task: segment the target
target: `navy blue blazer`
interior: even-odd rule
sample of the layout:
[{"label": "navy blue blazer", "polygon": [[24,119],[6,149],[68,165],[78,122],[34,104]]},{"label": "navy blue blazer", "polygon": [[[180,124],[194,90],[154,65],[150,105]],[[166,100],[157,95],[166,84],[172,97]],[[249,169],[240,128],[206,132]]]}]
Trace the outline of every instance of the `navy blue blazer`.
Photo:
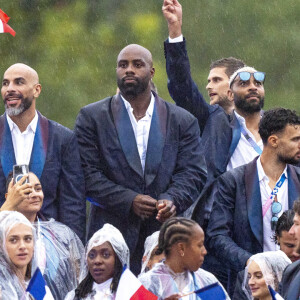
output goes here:
[{"label": "navy blue blazer", "polygon": [[[204,160],[200,154],[200,136],[197,121],[192,115],[180,108],[163,100],[155,94],[155,103],[149,135],[144,175],[142,168],[134,134],[129,116],[121,97],[117,95],[91,104],[81,109],[76,121],[75,130],[78,139],[86,184],[86,195],[92,203],[88,229],[89,237],[106,223],[111,223],[121,231],[127,243],[132,254],[136,247],[142,220],[131,209],[134,198],[139,194],[149,195],[155,199],[168,199],[173,201],[179,213],[187,209],[196,199],[204,185],[206,178],[206,168]],[[147,226],[149,234],[159,229],[161,224],[155,220],[155,215],[149,219],[142,222]]]},{"label": "navy blue blazer", "polygon": [[[29,170],[37,175],[42,185],[44,194],[44,200],[41,212],[48,218],[52,218],[65,224],[75,231],[81,240],[85,240],[85,227],[86,214],[84,194],[84,181],[83,172],[81,166],[77,140],[75,134],[69,129],[53,121],[47,119],[38,112],[39,118],[35,135],[34,140],[29,167]],[[0,204],[2,205],[5,200],[6,178],[16,162],[10,129],[5,114],[0,117],[0,157],[1,161],[0,168]]]},{"label": "navy blue blazer", "polygon": [[189,60],[187,54],[185,41],[177,43],[169,43],[165,41],[164,45],[166,61],[166,66],[168,78],[168,88],[171,96],[177,105],[185,109],[194,115],[198,121],[202,137],[201,151],[205,158],[207,165],[208,178],[206,184],[205,192],[202,196],[203,202],[199,200],[193,216],[200,218],[199,222],[202,226],[203,220],[203,214],[205,213],[208,219],[212,205],[210,197],[207,199],[211,192],[211,185],[220,175],[224,173],[231,157],[238,144],[241,134],[240,125],[234,113],[229,115],[218,105],[209,105],[205,100],[191,76]]},{"label": "navy blue blazer", "polygon": [[300,296],[300,260],[299,260],[286,267],[285,271],[283,273],[282,280],[280,285],[280,289],[279,291],[283,298],[287,300],[299,300]]},{"label": "navy blue blazer", "polygon": [[[210,253],[214,255],[228,267],[233,270],[235,275],[244,268],[248,259],[252,255],[263,251],[263,224],[261,198],[256,161],[256,157],[252,162],[227,172],[220,176],[215,184],[214,203],[207,230],[207,241]],[[289,164],[287,168],[288,178],[288,198],[289,208],[292,208],[293,202],[300,196],[300,169]]]}]

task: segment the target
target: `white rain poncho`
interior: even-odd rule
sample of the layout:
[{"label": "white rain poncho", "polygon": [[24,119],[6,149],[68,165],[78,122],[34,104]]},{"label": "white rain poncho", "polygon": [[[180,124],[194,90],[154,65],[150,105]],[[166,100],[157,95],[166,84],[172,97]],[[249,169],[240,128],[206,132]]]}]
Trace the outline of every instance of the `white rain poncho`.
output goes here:
[{"label": "white rain poncho", "polygon": [[[25,282],[21,282],[21,279],[17,275],[18,270],[14,266],[11,261],[8,255],[6,248],[6,238],[10,231],[14,226],[19,224],[23,224],[33,229],[32,225],[25,216],[17,212],[7,211],[2,211],[0,214],[0,287],[2,299],[20,299],[23,297],[27,299]],[[32,264],[32,270],[36,269]],[[34,229],[33,234],[34,236]]]},{"label": "white rain poncho", "polygon": [[34,223],[36,229],[37,240],[35,248],[38,265],[51,292],[56,300],[63,300],[68,292],[76,288],[79,283],[81,271],[84,269],[84,248],[78,236],[67,226],[52,219],[48,221],[38,221]]},{"label": "white rain poncho", "polygon": [[[100,245],[106,242],[109,242],[114,250],[115,253],[118,257],[123,267],[125,264],[129,269],[129,263],[130,255],[128,247],[121,233],[118,229],[113,226],[109,224],[105,224],[102,228],[95,233],[94,234],[89,241],[86,247],[85,259],[87,260],[87,256],[91,249]],[[114,299],[114,295],[110,294],[110,288],[111,278],[105,282],[100,284],[94,283],[92,292],[83,300],[89,300],[104,299],[102,300],[110,299]],[[75,297],[75,289],[66,296],[65,300],[73,300]],[[86,276],[88,271],[87,268],[87,263],[85,269],[81,272],[81,282]],[[104,297],[104,288],[106,294]]]},{"label": "white rain poncho", "polygon": [[[139,279],[146,289],[147,289],[157,296],[159,300],[162,300],[174,294],[179,293],[185,294],[196,290],[204,287],[213,283],[218,282],[217,278],[212,274],[200,268],[196,272],[192,272],[186,271],[182,273],[175,273],[163,262],[161,262],[156,264],[153,268],[146,273],[142,274]],[[185,297],[184,300],[197,300],[195,293]],[[226,299],[230,300],[225,290],[223,291],[226,295]],[[220,286],[222,286],[220,282]]]},{"label": "white rain poncho", "polygon": [[142,264],[141,271],[140,275],[144,273],[151,256],[152,252],[157,245],[158,245],[159,231],[156,231],[151,235],[146,238],[144,245],[144,253],[143,257],[147,257],[146,258]]},{"label": "white rain poncho", "polygon": [[292,262],[283,251],[277,250],[279,251],[269,251],[261,253],[256,254],[250,257],[250,261],[245,269],[245,274],[242,288],[248,299],[253,299],[248,283],[249,279],[248,278],[248,268],[252,261],[256,262],[260,268],[267,286],[269,285],[276,291],[278,291],[278,285],[282,278],[282,274],[285,269]]}]

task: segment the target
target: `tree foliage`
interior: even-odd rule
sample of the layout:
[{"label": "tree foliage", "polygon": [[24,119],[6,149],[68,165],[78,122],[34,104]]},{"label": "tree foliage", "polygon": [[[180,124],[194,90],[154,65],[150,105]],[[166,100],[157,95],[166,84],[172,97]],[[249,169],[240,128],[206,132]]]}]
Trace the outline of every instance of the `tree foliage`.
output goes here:
[{"label": "tree foliage", "polygon": [[[11,0],[1,2],[0,8],[11,17],[9,24],[17,33],[15,38],[7,34],[0,34],[0,69],[3,74],[7,67],[16,62],[23,62],[35,68],[39,74],[43,89],[37,105],[39,110],[49,118],[72,128],[77,114],[81,107],[115,93],[116,87],[116,78],[115,71],[117,54],[125,45],[132,43],[142,44],[152,52],[156,71],[154,81],[158,88],[160,95],[167,100],[171,101],[167,88],[163,42],[167,37],[167,26],[161,11],[162,1],[158,0]],[[282,106],[298,110],[297,100],[300,96],[299,77],[299,61],[300,45],[299,24],[300,0],[278,1],[241,0],[237,1],[221,0],[200,1],[182,0],[183,12],[183,31],[186,38],[191,62],[193,78],[206,97],[205,87],[210,62],[222,57],[235,56],[244,60],[247,64],[267,73],[266,82],[266,108]]]}]

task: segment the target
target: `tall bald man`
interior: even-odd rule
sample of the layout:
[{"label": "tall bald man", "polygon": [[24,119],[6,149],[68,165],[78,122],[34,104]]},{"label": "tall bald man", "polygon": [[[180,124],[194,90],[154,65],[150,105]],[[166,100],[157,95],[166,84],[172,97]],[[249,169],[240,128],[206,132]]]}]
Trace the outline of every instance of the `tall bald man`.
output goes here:
[{"label": "tall bald man", "polygon": [[31,172],[35,173],[39,178],[43,187],[44,195],[44,202],[41,210],[46,218],[53,218],[67,225],[75,231],[83,242],[85,238],[85,215],[84,182],[83,173],[81,168],[77,140],[75,135],[72,131],[53,121],[47,119],[36,110],[36,100],[39,96],[42,89],[37,72],[25,64],[18,63],[11,66],[5,71],[2,82],[1,92],[5,107],[5,112],[0,118],[0,157],[1,161],[0,170],[0,200],[1,206],[4,200],[6,177],[13,168],[13,164],[28,164]]},{"label": "tall bald man", "polygon": [[106,223],[113,224],[121,231],[130,249],[131,257],[131,268],[136,274],[140,271],[144,241],[146,237],[160,228],[161,223],[171,217],[184,211],[195,201],[201,190],[206,179],[206,169],[204,161],[200,154],[200,145],[199,128],[196,118],[186,111],[159,98],[151,89],[151,81],[155,72],[152,63],[151,53],[146,49],[138,45],[129,45],[119,53],[117,61],[117,82],[120,92],[119,94],[89,105],[81,109],[77,119],[75,129],[78,139],[86,183],[86,193],[92,203],[89,221],[88,235],[90,236]]}]

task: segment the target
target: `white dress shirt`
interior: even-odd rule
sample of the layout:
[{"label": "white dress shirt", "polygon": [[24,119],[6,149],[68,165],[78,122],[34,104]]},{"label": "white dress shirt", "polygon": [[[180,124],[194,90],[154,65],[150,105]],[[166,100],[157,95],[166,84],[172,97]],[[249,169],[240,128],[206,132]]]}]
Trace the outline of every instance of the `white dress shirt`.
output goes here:
[{"label": "white dress shirt", "polygon": [[21,132],[17,125],[16,125],[8,115],[7,116],[6,114],[8,123],[11,133],[15,156],[16,160],[16,164],[21,165],[19,164],[24,164],[29,165],[30,161],[33,144],[38,121],[38,115],[36,111],[33,119],[27,127],[25,131]]},{"label": "white dress shirt", "polygon": [[[272,216],[271,205],[263,218],[263,251],[272,251],[279,250],[279,245],[276,245],[273,239],[275,232],[271,228],[271,220]],[[257,161],[257,167],[259,180],[262,208],[270,196],[272,191],[269,185],[269,179],[266,175],[264,171],[259,157]],[[288,210],[288,186],[287,167],[283,170],[284,175],[285,173],[286,179],[283,184],[279,189],[277,196],[277,200],[282,206],[282,211],[276,216],[280,217],[284,211]]]},{"label": "white dress shirt", "polygon": [[144,117],[137,121],[134,115],[133,114],[133,108],[132,108],[130,103],[121,96],[127,110],[131,122],[135,137],[138,150],[142,166],[144,172],[146,157],[148,140],[153,112],[154,107],[155,99],[152,93],[151,94],[151,100]]},{"label": "white dress shirt", "polygon": [[169,43],[173,43],[182,42],[183,40],[183,35],[181,35],[175,38],[169,38],[171,37],[168,38],[169,42]]},{"label": "white dress shirt", "polygon": [[[240,166],[246,164],[250,162],[256,157],[259,155],[252,146],[242,133],[241,132],[241,136],[237,146],[231,157],[229,162],[227,166],[227,171]],[[249,136],[254,140],[252,141],[256,141],[256,140],[253,134],[247,129],[245,119],[241,116],[235,111],[234,112],[240,124],[240,125],[244,127]],[[262,149],[263,149],[263,143],[261,139],[259,142],[256,142],[258,146]]]}]

